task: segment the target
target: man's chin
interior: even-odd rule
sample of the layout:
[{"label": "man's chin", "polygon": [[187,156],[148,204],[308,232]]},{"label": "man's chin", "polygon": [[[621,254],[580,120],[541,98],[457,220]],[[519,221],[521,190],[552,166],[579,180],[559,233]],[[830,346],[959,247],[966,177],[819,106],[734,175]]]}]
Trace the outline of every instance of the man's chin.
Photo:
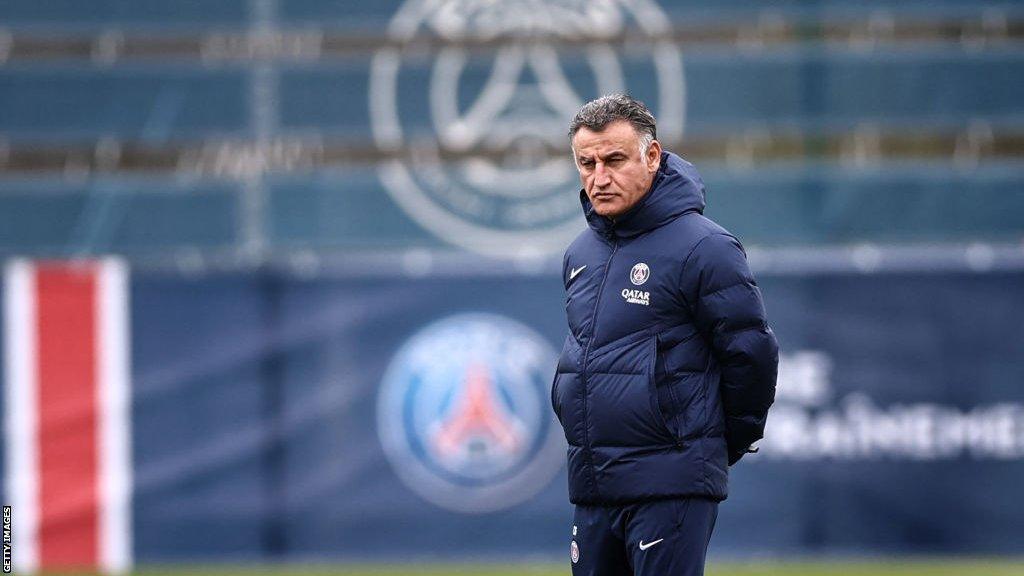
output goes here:
[{"label": "man's chin", "polygon": [[600,216],[613,219],[625,212],[622,207],[616,204],[617,205],[595,205],[594,208],[596,213]]},{"label": "man's chin", "polygon": [[596,213],[605,217],[613,217],[621,212],[621,203],[618,198],[613,196],[606,199],[591,198],[591,203]]}]

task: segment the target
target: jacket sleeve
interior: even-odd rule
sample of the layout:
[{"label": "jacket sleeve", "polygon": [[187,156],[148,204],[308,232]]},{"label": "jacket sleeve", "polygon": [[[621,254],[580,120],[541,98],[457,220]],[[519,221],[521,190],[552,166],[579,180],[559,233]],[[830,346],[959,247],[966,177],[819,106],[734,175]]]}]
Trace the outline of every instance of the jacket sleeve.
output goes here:
[{"label": "jacket sleeve", "polygon": [[684,289],[698,328],[707,339],[721,371],[720,390],[724,411],[729,464],[733,464],[749,451],[752,444],[763,437],[768,409],[774,402],[778,361],[778,345],[773,332],[767,323],[761,293],[749,269],[745,253],[738,240],[728,234],[716,233],[704,238],[690,254],[684,267]]}]

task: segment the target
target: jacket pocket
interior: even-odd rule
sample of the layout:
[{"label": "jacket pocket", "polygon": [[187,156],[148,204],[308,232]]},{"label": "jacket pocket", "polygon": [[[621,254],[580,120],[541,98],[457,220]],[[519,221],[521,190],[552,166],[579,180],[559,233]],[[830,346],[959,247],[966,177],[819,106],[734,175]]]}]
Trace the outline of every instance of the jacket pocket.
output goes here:
[{"label": "jacket pocket", "polygon": [[[670,438],[672,438],[677,446],[682,446],[679,433],[674,430],[665,416],[665,412],[662,409],[662,401],[660,397],[657,382],[657,370],[658,352],[660,345],[660,336],[656,336],[651,339],[652,349],[649,364],[649,374],[648,378],[651,407],[656,423]],[[670,403],[672,397],[671,390],[669,387],[666,391]]]},{"label": "jacket pocket", "polygon": [[[619,343],[604,353],[590,359],[586,376],[586,387],[581,396],[585,395],[586,434],[580,433],[591,445],[650,449],[674,446],[676,443],[654,399],[655,367],[657,342],[654,336],[648,334]],[[558,394],[565,404],[562,408],[563,426],[567,428],[575,421],[575,405],[571,404],[573,396],[567,388],[577,384],[571,377],[563,376],[559,384]]]}]

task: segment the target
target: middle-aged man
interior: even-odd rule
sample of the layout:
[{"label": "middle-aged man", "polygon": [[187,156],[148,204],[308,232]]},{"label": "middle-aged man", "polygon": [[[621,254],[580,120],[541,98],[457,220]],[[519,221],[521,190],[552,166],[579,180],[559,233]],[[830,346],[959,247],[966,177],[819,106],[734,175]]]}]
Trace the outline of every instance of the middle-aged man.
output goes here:
[{"label": "middle-aged man", "polygon": [[693,165],[659,146],[654,117],[642,103],[625,95],[611,95],[586,103],[572,121],[569,133],[583,188],[579,195],[589,227],[566,250],[563,267],[569,333],[560,357],[552,388],[552,403],[568,440],[569,495],[575,509],[570,550],[573,576],[686,576],[703,574],[706,550],[717,516],[718,502],[727,497],[728,467],[739,460],[763,434],[767,412],[774,399],[779,347],[766,321],[762,299],[738,239],[704,216],[704,185]]}]

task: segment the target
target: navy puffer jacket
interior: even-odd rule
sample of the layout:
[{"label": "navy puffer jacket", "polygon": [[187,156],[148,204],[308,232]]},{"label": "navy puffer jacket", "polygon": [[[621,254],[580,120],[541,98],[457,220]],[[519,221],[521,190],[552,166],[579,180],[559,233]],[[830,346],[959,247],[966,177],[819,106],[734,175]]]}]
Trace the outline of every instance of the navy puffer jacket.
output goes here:
[{"label": "navy puffer jacket", "polygon": [[552,388],[552,403],[568,440],[569,494],[573,504],[620,504],[654,499],[698,496],[721,500],[727,496],[727,471],[763,433],[767,412],[774,399],[778,357],[777,342],[766,321],[762,299],[738,240],[702,214],[705,204],[703,182],[692,164],[666,151],[649,192],[630,211],[614,222],[597,214],[583,192],[581,199],[589,226],[566,250],[563,266],[569,334],[563,347]]}]

